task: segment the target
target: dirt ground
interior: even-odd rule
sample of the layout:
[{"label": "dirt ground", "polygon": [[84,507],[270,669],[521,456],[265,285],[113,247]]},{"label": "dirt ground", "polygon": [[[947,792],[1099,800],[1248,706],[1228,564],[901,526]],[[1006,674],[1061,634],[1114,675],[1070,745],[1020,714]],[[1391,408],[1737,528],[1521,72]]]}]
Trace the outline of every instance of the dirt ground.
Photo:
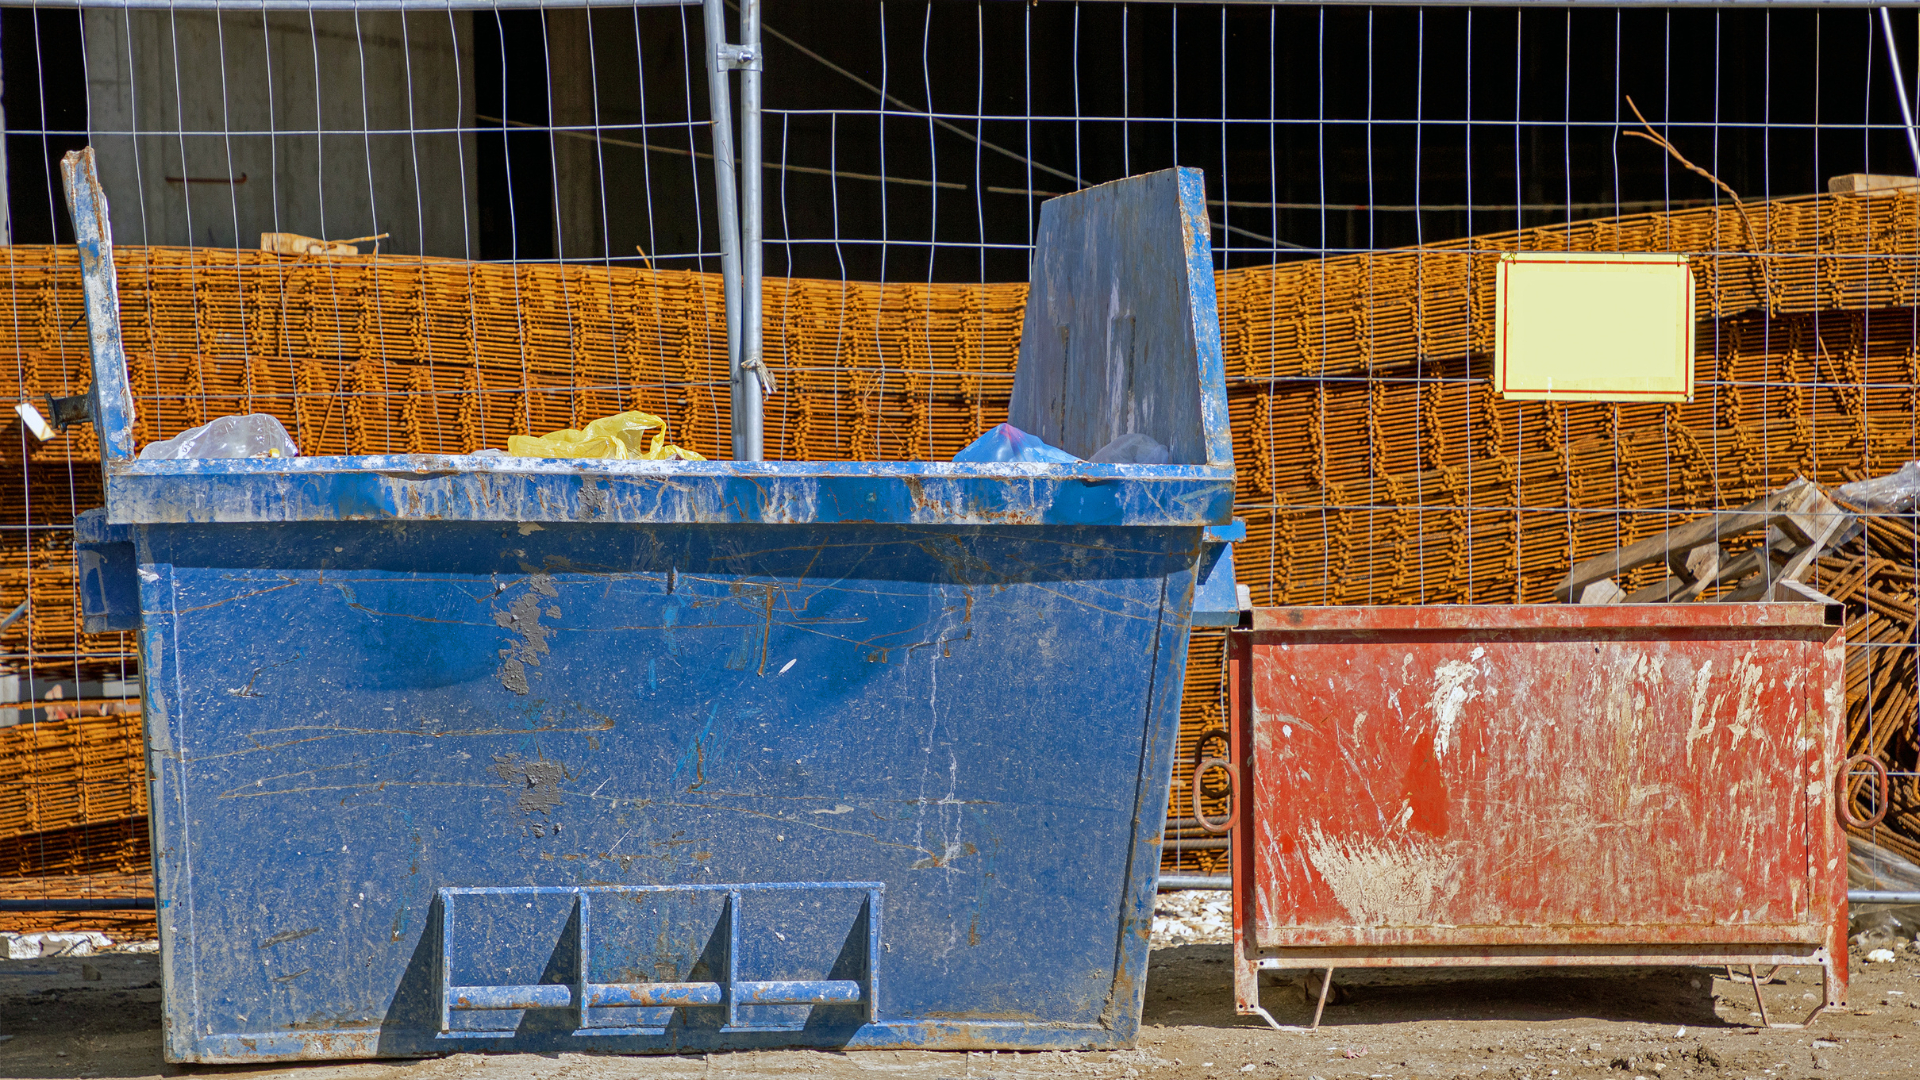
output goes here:
[{"label": "dirt ground", "polygon": [[[1850,1009],[1824,1017],[1810,1030],[1759,1030],[1748,985],[1713,969],[1604,969],[1569,975],[1522,969],[1348,975],[1335,981],[1346,1002],[1329,1006],[1322,1030],[1313,1035],[1281,1034],[1233,1013],[1225,945],[1191,944],[1156,949],[1152,957],[1140,1045],[1122,1053],[974,1054],[888,1051],[751,1053],[653,1059],[525,1055],[278,1067],[171,1067],[160,1061],[159,970],[155,955],[0,961],[0,1062],[2,1077],[260,1076],[323,1080],[433,1080],[480,1075],[505,1080],[616,1080],[627,1077],[675,1080],[730,1080],[796,1074],[831,1080],[1021,1080],[1028,1078],[1147,1080],[1470,1078],[1644,1080],[1817,1080],[1920,1076],[1920,956],[1904,949],[1893,963],[1856,964]],[[1784,970],[1764,987],[1771,1019],[1795,1018],[1812,1008],[1817,972]],[[1264,993],[1268,1006],[1283,1023],[1305,1023],[1311,1012],[1298,984],[1277,982]]]}]

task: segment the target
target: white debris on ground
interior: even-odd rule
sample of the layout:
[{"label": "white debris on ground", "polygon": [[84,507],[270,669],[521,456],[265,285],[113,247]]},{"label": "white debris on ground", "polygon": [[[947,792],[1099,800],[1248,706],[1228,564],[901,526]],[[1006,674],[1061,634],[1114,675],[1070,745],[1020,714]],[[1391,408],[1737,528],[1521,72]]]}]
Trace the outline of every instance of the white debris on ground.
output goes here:
[{"label": "white debris on ground", "polygon": [[1192,944],[1231,944],[1231,898],[1228,892],[1221,890],[1180,890],[1158,893],[1152,927],[1152,947]]},{"label": "white debris on ground", "polygon": [[116,942],[100,932],[44,932],[24,934],[0,931],[0,940],[5,942],[6,958],[14,960],[62,957],[85,957],[107,952],[146,953],[157,952],[159,943],[153,940]]}]

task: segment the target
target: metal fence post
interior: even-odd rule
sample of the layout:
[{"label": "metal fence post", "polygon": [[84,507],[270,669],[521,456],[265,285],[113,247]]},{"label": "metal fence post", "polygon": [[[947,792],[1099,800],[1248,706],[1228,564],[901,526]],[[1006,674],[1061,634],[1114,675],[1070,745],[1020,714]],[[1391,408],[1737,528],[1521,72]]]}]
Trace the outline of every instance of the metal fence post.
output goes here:
[{"label": "metal fence post", "polygon": [[743,437],[741,341],[739,201],[737,197],[729,80],[732,48],[726,41],[724,0],[703,0],[703,19],[707,50],[710,107],[713,127],[714,170],[720,240],[732,422],[732,451],[734,459],[746,459],[746,445]]},{"label": "metal fence post", "polygon": [[740,0],[741,69],[740,171],[741,315],[740,375],[734,401],[736,440],[743,443],[736,456],[744,460],[763,460],[763,395],[773,389],[773,378],[763,362],[762,222],[762,97],[761,0]]},{"label": "metal fence post", "polygon": [[[741,0],[740,44],[726,42],[723,0],[702,0],[709,47],[709,76],[714,128],[715,164],[721,219],[722,267],[727,315],[732,451],[735,460],[763,459],[762,396],[772,388],[772,379],[761,358],[762,194],[760,0]],[[737,196],[728,71],[742,71],[742,105]]]}]

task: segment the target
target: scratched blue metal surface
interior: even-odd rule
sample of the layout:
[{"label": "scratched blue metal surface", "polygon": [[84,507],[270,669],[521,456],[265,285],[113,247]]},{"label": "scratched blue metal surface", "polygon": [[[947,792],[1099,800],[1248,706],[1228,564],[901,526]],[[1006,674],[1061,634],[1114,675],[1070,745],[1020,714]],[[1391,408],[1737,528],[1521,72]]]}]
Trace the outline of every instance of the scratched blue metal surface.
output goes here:
[{"label": "scratched blue metal surface", "polygon": [[[779,1045],[1054,1047],[1123,1046],[1135,1033],[1180,690],[1199,530],[1179,527],[635,526],[352,523],[136,526],[142,602],[170,1056],[195,1060],[414,1054],[461,1049],[675,1051]],[[786,1027],[722,1026],[717,1011],[694,1006],[656,1024],[586,1024],[561,1000],[448,1044],[436,1008],[449,980],[438,968],[442,888],[851,882],[885,886],[872,1019],[836,1006],[780,1006]],[[567,980],[569,899],[457,940],[458,979],[501,985]],[[776,978],[826,980],[857,920],[850,909],[819,918],[770,901],[752,944]],[[626,966],[653,981],[690,981],[683,958],[717,933],[718,917],[595,944],[645,954]]]},{"label": "scratched blue metal surface", "polygon": [[[1230,466],[570,462],[458,457],[357,457],[272,461],[106,462],[106,512],[83,515],[76,537],[92,562],[88,624],[139,626],[169,1059],[219,1062],[500,1051],[678,1052],[784,1046],[1098,1049],[1130,1045],[1138,1028],[1159,849],[1197,581],[1232,535]],[[1189,321],[1190,281],[1154,285],[1180,302],[1158,316]],[[1149,201],[1179,194],[1164,183],[1136,189]],[[96,381],[119,354],[96,348]]]}]

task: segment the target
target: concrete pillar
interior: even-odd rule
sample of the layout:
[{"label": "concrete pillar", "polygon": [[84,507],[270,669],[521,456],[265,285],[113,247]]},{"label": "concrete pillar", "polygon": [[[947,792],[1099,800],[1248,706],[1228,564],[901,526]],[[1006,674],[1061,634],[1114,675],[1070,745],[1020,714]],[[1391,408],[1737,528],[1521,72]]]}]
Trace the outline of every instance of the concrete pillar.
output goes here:
[{"label": "concrete pillar", "polygon": [[[559,254],[569,260],[604,256],[601,146],[591,131],[555,132],[553,139],[555,236]],[[547,65],[553,127],[596,125],[593,49],[589,9],[558,9],[547,12]]]},{"label": "concrete pillar", "polygon": [[462,13],[134,11],[90,8],[83,12],[89,87],[89,131],[111,207],[116,242],[257,248],[261,232],[291,232],[337,240],[388,232],[384,253],[477,257],[472,207],[477,197],[475,139],[456,130],[474,125],[471,18]]}]

